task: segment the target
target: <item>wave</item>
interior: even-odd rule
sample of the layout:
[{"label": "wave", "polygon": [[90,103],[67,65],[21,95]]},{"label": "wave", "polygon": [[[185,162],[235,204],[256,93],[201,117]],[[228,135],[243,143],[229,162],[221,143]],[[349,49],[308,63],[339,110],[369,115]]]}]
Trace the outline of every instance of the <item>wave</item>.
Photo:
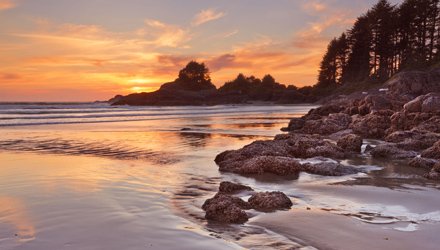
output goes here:
[{"label": "wave", "polygon": [[0,141],[0,150],[10,151],[31,152],[48,153],[52,154],[73,155],[93,156],[104,157],[125,160],[147,160],[159,164],[170,164],[178,162],[179,160],[177,156],[167,152],[156,151],[124,145],[120,143],[90,142],[77,141],[57,138],[51,139],[20,139],[4,140]]}]

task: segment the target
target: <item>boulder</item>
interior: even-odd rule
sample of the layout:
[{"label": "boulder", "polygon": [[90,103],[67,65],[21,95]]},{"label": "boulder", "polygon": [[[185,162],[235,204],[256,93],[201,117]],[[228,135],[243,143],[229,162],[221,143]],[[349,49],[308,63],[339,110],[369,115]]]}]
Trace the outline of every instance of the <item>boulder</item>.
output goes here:
[{"label": "boulder", "polygon": [[239,198],[224,194],[216,194],[213,198],[206,200],[202,207],[202,208],[206,213],[205,218],[209,220],[226,223],[235,223],[239,224],[244,223],[249,219],[244,209],[250,209],[251,205],[247,202]]},{"label": "boulder", "polygon": [[440,180],[440,163],[437,163],[426,176],[427,178],[435,180]]},{"label": "boulder", "polygon": [[394,111],[388,110],[378,112],[373,112],[365,116],[358,116],[354,118],[350,126],[354,133],[366,138],[382,139],[386,135],[386,131],[391,127],[391,118],[390,118]]},{"label": "boulder", "polygon": [[226,181],[220,183],[219,192],[221,193],[228,194],[232,194],[244,191],[253,191],[253,189],[251,187]]},{"label": "boulder", "polygon": [[250,197],[248,201],[249,203],[252,207],[253,208],[257,210],[268,211],[280,210],[289,209],[291,208],[293,204],[289,198],[284,193],[280,192],[261,192],[255,194]]},{"label": "boulder", "polygon": [[343,113],[333,113],[329,115],[317,120],[306,120],[301,132],[309,134],[316,134],[327,135],[335,133],[342,130],[346,130],[349,126],[352,121],[351,116]]},{"label": "boulder", "polygon": [[386,144],[381,144],[375,147],[370,153],[374,158],[379,158],[400,159],[407,159],[416,157],[418,155],[417,152],[411,151],[407,151],[399,148],[394,144],[384,143]]},{"label": "boulder", "polygon": [[360,172],[360,170],[352,166],[343,165],[336,161],[326,158],[320,157],[317,157],[304,160],[300,163],[303,163],[303,171],[312,174],[327,176],[341,176],[355,174]]},{"label": "boulder", "polygon": [[422,71],[408,71],[399,73],[392,77],[386,84],[388,88],[391,95],[395,97],[405,97],[412,98],[432,92],[440,92],[440,69],[436,69],[431,71],[426,72]]},{"label": "boulder", "polygon": [[398,147],[405,150],[409,150],[420,151],[426,149],[430,147],[440,139],[440,134],[418,129],[414,129],[409,131],[398,131],[391,133],[384,139],[388,142],[396,143]]},{"label": "boulder", "polygon": [[419,96],[404,105],[404,111],[410,113],[439,113],[440,111],[440,94],[436,93],[430,93],[428,94]]},{"label": "boulder", "polygon": [[363,142],[362,137],[359,136],[354,134],[350,134],[342,137],[337,141],[337,145],[343,149],[349,152],[351,152],[360,153]]},{"label": "boulder", "polygon": [[439,161],[436,160],[427,158],[419,157],[414,157],[409,163],[409,164],[411,167],[427,169],[432,169],[434,165]]},{"label": "boulder", "polygon": [[431,147],[422,152],[422,155],[420,156],[427,158],[440,159],[440,141],[438,141]]}]

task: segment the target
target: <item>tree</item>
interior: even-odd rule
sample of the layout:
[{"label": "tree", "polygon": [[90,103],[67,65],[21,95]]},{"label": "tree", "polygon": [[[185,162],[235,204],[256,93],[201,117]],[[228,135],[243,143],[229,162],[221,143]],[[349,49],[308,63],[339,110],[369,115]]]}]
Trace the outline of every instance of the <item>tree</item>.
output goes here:
[{"label": "tree", "polygon": [[180,70],[178,78],[175,82],[180,82],[184,87],[190,90],[196,90],[209,89],[216,88],[211,82],[209,73],[209,69],[206,67],[204,63],[199,63],[195,61],[190,61],[186,66],[186,67]]},{"label": "tree", "polygon": [[333,39],[329,44],[327,48],[327,50],[321,62],[320,67],[317,88],[325,88],[333,86],[336,86],[336,77],[337,69],[336,62],[337,40]]}]

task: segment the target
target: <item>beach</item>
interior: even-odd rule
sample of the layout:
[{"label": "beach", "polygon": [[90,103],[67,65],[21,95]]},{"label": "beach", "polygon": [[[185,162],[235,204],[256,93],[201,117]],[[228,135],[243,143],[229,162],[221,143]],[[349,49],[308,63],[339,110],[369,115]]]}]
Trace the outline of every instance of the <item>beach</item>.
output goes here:
[{"label": "beach", "polygon": [[[258,106],[236,105],[189,107],[113,107],[106,104],[46,103],[42,104],[4,104],[0,106],[0,249],[268,249],[436,249],[440,241],[436,234],[440,229],[440,203],[438,182],[425,180],[421,171],[405,165],[372,159],[365,155],[345,160],[346,164],[365,167],[369,172],[340,177],[326,177],[302,173],[298,176],[280,177],[269,175],[243,177],[235,174],[219,172],[214,160],[216,155],[226,150],[237,149],[256,140],[272,139],[292,118],[302,116],[314,107],[309,105],[280,105]],[[221,181],[231,181],[252,186],[257,191],[279,190],[287,194],[294,204],[291,210],[265,214],[252,210],[250,221],[242,225],[229,225],[206,222],[201,207],[204,201],[214,195]]]}]

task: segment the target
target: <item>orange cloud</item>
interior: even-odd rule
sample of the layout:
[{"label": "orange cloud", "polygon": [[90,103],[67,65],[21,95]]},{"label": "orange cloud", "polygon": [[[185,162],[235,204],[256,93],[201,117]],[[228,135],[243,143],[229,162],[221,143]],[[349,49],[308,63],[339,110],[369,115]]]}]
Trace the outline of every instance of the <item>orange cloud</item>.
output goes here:
[{"label": "orange cloud", "polygon": [[314,13],[319,13],[324,11],[327,10],[328,6],[325,4],[319,1],[308,1],[302,5],[303,9],[309,12]]},{"label": "orange cloud", "polygon": [[16,3],[14,1],[10,0],[0,0],[0,11],[3,10],[11,9],[12,8],[16,7]]},{"label": "orange cloud", "polygon": [[193,19],[192,24],[194,26],[198,26],[208,22],[216,20],[221,18],[225,16],[226,14],[223,12],[217,12],[216,10],[212,9],[201,10]]},{"label": "orange cloud", "polygon": [[189,31],[175,25],[166,24],[157,20],[145,20],[146,27],[142,28],[137,31],[137,35],[138,35],[146,39],[145,44],[152,45],[157,47],[188,48],[187,42],[191,41],[191,35]]}]

